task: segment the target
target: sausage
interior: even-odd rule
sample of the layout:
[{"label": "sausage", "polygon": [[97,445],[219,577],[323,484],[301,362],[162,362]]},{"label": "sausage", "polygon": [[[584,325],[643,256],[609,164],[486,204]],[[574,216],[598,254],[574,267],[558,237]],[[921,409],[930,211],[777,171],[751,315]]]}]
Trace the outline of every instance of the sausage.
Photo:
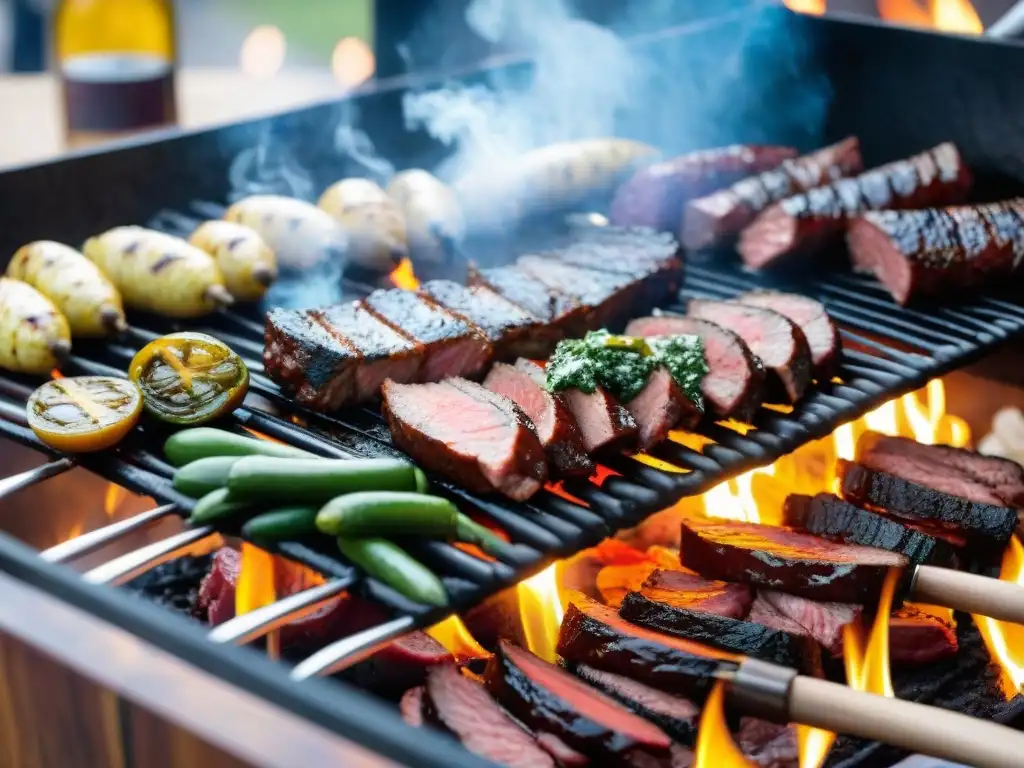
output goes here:
[{"label": "sausage", "polygon": [[341,224],[349,238],[348,257],[350,261],[363,267],[378,271],[391,271],[408,253],[405,222],[398,208],[382,188],[370,180],[361,178],[347,178],[333,184],[323,193],[318,202],[318,207],[325,211]]},{"label": "sausage", "polygon": [[37,241],[21,247],[15,254],[7,268],[7,276],[27,283],[52,301],[66,318],[74,337],[100,337],[125,330],[127,326],[121,296],[118,290],[96,265],[76,250],[66,245],[51,241]]},{"label": "sausage", "polygon": [[461,239],[464,233],[465,226],[461,208],[452,189],[428,172],[420,169],[410,169],[396,174],[388,185],[386,192],[404,218],[409,248],[414,263],[426,262],[439,263],[447,261],[450,254],[450,244]]},{"label": "sausage", "polygon": [[27,283],[9,278],[0,277],[0,367],[16,372],[31,374],[44,374],[59,366],[69,353],[71,348],[69,323],[66,319],[48,298]]},{"label": "sausage", "polygon": [[256,231],[245,225],[227,221],[208,221],[196,229],[189,238],[189,242],[212,256],[221,270],[226,288],[238,301],[255,301],[261,298],[277,276],[277,266],[275,254]]},{"label": "sausage", "polygon": [[328,260],[342,261],[348,241],[342,227],[329,214],[310,203],[299,199],[276,195],[254,195],[243,199],[230,206],[223,216],[225,220],[243,224],[255,230],[274,252],[279,266],[288,269],[304,269]]},{"label": "sausage", "polygon": [[213,258],[202,250],[177,237],[136,226],[125,226],[114,228],[87,240],[82,252],[101,269],[120,291],[127,305],[136,309],[179,318],[197,317],[232,303],[233,298],[224,285],[222,275]]}]

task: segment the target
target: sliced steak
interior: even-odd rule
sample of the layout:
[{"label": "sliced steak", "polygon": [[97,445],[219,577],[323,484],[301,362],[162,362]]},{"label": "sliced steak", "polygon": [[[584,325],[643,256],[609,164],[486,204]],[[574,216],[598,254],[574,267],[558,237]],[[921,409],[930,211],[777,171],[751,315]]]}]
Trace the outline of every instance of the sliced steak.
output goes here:
[{"label": "sliced steak", "polygon": [[547,324],[483,286],[464,286],[449,280],[434,280],[424,283],[420,288],[419,293],[478,330],[492,346],[495,359],[506,361],[521,356],[532,358],[546,358],[557,341],[557,334],[548,331]]},{"label": "sliced steak", "polygon": [[741,180],[727,188],[687,203],[684,210],[681,239],[685,248],[693,250],[729,241],[755,219],[758,214],[772,204],[790,196],[859,172],[863,167],[858,141],[854,136],[838,143],[792,160],[785,161],[778,167]]},{"label": "sliced steak", "polygon": [[560,630],[557,652],[568,663],[581,664],[628,677],[669,692],[703,696],[709,688],[711,677],[721,661],[736,659],[734,654],[638,626],[625,620],[612,608],[577,596],[567,607]]},{"label": "sliced steak", "polygon": [[641,281],[627,274],[590,269],[560,261],[558,251],[548,255],[524,255],[517,259],[516,266],[559,294],[572,297],[585,309],[585,313],[571,325],[565,325],[567,332],[574,336],[582,335],[587,331],[615,325],[623,321],[630,315],[640,293]]},{"label": "sliced steak", "polygon": [[533,734],[538,745],[555,759],[556,764],[562,768],[583,768],[591,763],[588,757],[570,747],[558,737],[550,733]]},{"label": "sliced steak", "polygon": [[576,421],[583,439],[584,448],[588,454],[609,453],[632,450],[636,445],[638,426],[632,415],[612,396],[601,388],[596,387],[594,392],[589,394],[577,389],[565,390],[562,394]]},{"label": "sliced steak", "polygon": [[414,632],[386,646],[366,660],[344,671],[342,677],[353,684],[387,698],[394,699],[402,695],[409,687],[422,684],[431,670],[441,666],[451,666],[455,660],[447,649],[424,632]]},{"label": "sliced steak", "polygon": [[687,429],[694,427],[702,418],[703,413],[686,395],[679,387],[670,372],[665,367],[658,367],[651,374],[643,389],[624,405],[638,425],[638,447],[642,450],[647,450],[666,439],[670,430],[676,427]]},{"label": "sliced steak", "polygon": [[660,568],[653,571],[642,584],[639,591],[646,597],[678,608],[709,613],[728,618],[741,619],[747,615],[754,598],[749,586],[721,581],[711,581],[693,573],[677,570],[665,570]]},{"label": "sliced steak", "polygon": [[690,700],[647,686],[628,677],[600,670],[581,664],[576,667],[575,672],[580,677],[638,715],[653,723],[674,739],[685,744],[692,745],[695,738],[699,710]]},{"label": "sliced steak", "polygon": [[802,396],[811,380],[812,358],[806,337],[800,328],[785,316],[769,309],[728,301],[692,300],[688,306],[688,315],[714,323],[735,332],[771,373],[776,383],[790,403],[796,403]]},{"label": "sliced steak", "polygon": [[457,376],[473,377],[480,373],[491,358],[491,349],[485,337],[464,321],[414,292],[397,289],[376,290],[363,300],[362,306],[380,320],[413,343],[424,349],[424,360],[420,375],[422,381],[437,381],[443,378]]},{"label": "sliced steak", "polygon": [[910,523],[894,519],[879,513],[864,509],[828,493],[822,493],[815,496],[791,495],[786,499],[783,512],[785,525],[835,541],[871,547],[899,553],[915,563],[954,566],[958,560],[955,548],[947,541],[936,537]]},{"label": "sliced steak", "polygon": [[425,719],[441,726],[455,735],[470,752],[501,765],[513,768],[553,768],[554,762],[549,754],[538,746],[534,739],[508,716],[481,685],[468,679],[453,665],[447,665],[431,671],[426,680]]},{"label": "sliced steak", "polygon": [[400,713],[404,721],[409,725],[413,727],[421,727],[423,724],[423,714],[425,690],[424,686],[417,686],[407,690],[403,695],[400,701],[399,706]]},{"label": "sliced steak", "polygon": [[483,383],[486,388],[511,400],[529,417],[544,448],[553,474],[590,476],[595,465],[586,452],[582,435],[573,415],[561,394],[548,392],[544,385],[544,369],[529,360],[520,359],[514,366],[503,363],[494,364]]},{"label": "sliced steak", "polygon": [[760,590],[757,596],[771,606],[779,613],[791,619],[804,629],[806,633],[834,655],[841,655],[843,642],[843,629],[846,625],[859,621],[862,611],[861,606],[847,603],[829,602],[821,602],[790,594],[768,590]]},{"label": "sliced steak", "polygon": [[532,275],[514,265],[480,269],[470,263],[467,282],[471,286],[484,286],[535,317],[548,326],[550,333],[560,339],[570,331],[585,325],[589,309],[573,296],[559,293]]},{"label": "sliced steak", "polygon": [[806,338],[811,354],[813,367],[812,372],[819,383],[829,381],[839,367],[842,345],[838,327],[834,324],[821,303],[808,297],[796,294],[768,291],[758,291],[740,295],[737,299],[740,303],[772,310],[786,317],[800,328]]},{"label": "sliced steak", "polygon": [[[679,254],[678,243],[671,237],[664,237],[649,230],[620,230],[621,236],[610,234],[607,243],[599,240],[579,242],[557,252],[556,256],[562,262],[590,269],[620,274],[640,282],[642,286],[638,300],[634,302],[633,313],[641,313],[675,295],[681,286],[683,275],[683,262]],[[620,231],[614,227],[603,227],[599,229]]]},{"label": "sliced steak", "polygon": [[903,555],[871,548],[839,543],[787,529],[751,523],[707,523],[686,520],[682,523],[681,558],[688,566],[708,578],[745,583],[761,588],[781,590],[813,599],[867,605],[877,603],[887,573],[892,567],[903,568],[909,563]]},{"label": "sliced steak", "polygon": [[955,624],[939,616],[907,604],[892,614],[889,626],[889,641],[890,657],[893,663],[907,666],[927,664],[956,655],[958,651],[958,641]]},{"label": "sliced steak", "polygon": [[444,475],[471,491],[480,493],[496,490],[516,500],[525,500],[534,494],[548,478],[543,448],[528,417],[511,401],[476,384],[462,379],[449,379],[439,383],[405,385],[387,381],[383,387],[384,411],[395,444],[407,453],[422,467]]},{"label": "sliced steak", "polygon": [[765,210],[742,234],[738,248],[740,255],[748,266],[760,268],[778,264],[793,254],[813,249],[828,242],[845,231],[850,220],[867,211],[913,209],[964,202],[973,181],[954,144],[945,143],[913,157],[881,166],[849,179],[842,179],[788,198]]},{"label": "sliced steak", "polygon": [[754,718],[745,717],[741,719],[737,740],[740,750],[759,768],[796,768],[799,764],[799,750],[795,727],[788,725],[782,725]]},{"label": "sliced steak", "polygon": [[841,459],[837,463],[837,472],[840,478],[840,493],[844,499],[858,505],[882,509],[895,516],[934,523],[964,532],[974,543],[1003,547],[1018,523],[1018,515],[1014,509],[1004,506],[1001,500],[985,487],[959,477],[937,476],[928,472],[923,473],[911,461],[896,461],[887,456],[885,463],[891,471],[884,471]]},{"label": "sliced steak", "polygon": [[659,567],[654,561],[641,561],[643,562],[604,566],[598,573],[596,579],[596,585],[600,598],[608,605],[618,608],[627,594],[633,591],[639,591],[646,580]]},{"label": "sliced steak", "polygon": [[778,167],[784,161],[796,157],[796,150],[788,147],[752,145],[731,145],[724,147],[693,152],[650,165],[637,171],[633,176],[618,187],[610,205],[610,220],[614,225],[642,226],[664,231],[679,232],[684,204],[689,200],[707,195],[752,175]]},{"label": "sliced steak", "polygon": [[574,749],[598,760],[625,759],[632,753],[645,753],[655,757],[668,756],[671,740],[656,726],[633,714],[610,698],[584,683],[566,671],[502,640],[495,654],[488,663],[485,678],[488,689],[514,716],[536,731],[552,733]]},{"label": "sliced steak", "polygon": [[869,466],[883,466],[887,456],[912,458],[916,462],[933,468],[936,473],[964,475],[988,487],[1008,506],[1019,506],[1024,504],[1024,467],[1013,461],[997,457],[986,456],[967,449],[943,445],[926,445],[911,439],[887,436],[867,431],[858,442],[858,460]]},{"label": "sliced steak", "polygon": [[644,337],[674,335],[696,335],[704,342],[708,371],[701,384],[702,393],[714,414],[719,417],[749,421],[760,405],[764,392],[765,371],[760,359],[755,356],[737,334],[711,322],[690,317],[665,315],[641,318],[631,321],[626,328],[626,335]]}]

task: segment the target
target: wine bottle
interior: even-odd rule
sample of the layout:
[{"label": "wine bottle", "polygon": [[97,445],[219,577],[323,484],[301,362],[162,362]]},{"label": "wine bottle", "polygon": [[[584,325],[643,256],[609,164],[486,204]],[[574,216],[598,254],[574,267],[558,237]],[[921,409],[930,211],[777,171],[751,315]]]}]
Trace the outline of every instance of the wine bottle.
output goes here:
[{"label": "wine bottle", "polygon": [[174,18],[171,0],[60,0],[54,18],[54,54],[63,100],[66,145],[73,148],[128,135],[144,130],[173,125],[177,119],[174,80],[176,57]]}]

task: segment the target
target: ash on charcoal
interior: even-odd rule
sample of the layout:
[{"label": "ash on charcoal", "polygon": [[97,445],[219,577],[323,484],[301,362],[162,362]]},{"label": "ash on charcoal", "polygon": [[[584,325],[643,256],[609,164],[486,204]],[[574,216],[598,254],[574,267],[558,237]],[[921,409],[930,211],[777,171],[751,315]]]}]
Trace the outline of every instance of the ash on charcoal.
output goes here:
[{"label": "ash on charcoal", "polygon": [[[128,590],[143,598],[189,616],[193,615],[192,610],[201,582],[211,567],[212,555],[184,556],[159,565],[125,584]],[[206,620],[201,615],[199,619]]]}]

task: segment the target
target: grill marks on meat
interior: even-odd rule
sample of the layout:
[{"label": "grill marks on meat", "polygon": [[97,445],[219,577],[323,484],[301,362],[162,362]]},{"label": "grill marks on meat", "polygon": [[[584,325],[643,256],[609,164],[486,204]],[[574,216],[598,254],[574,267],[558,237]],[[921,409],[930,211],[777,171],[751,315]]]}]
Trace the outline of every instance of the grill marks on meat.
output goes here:
[{"label": "grill marks on meat", "polygon": [[617,225],[643,226],[664,231],[679,231],[684,202],[723,188],[748,176],[778,167],[784,161],[796,157],[797,151],[789,147],[750,145],[731,145],[724,147],[693,152],[644,167],[618,187],[610,206],[610,220]]},{"label": "grill marks on meat", "polygon": [[626,335],[645,337],[686,334],[698,336],[704,343],[708,371],[701,384],[702,393],[714,414],[719,417],[749,421],[760,405],[764,392],[765,370],[763,365],[737,334],[712,322],[696,318],[665,315],[642,318],[631,321],[626,328]]},{"label": "grill marks on meat", "polygon": [[890,632],[890,655],[893,662],[906,665],[926,664],[954,656],[958,650],[958,642],[955,625],[943,618],[910,605],[905,605],[891,615],[889,628]]},{"label": "grill marks on meat", "polygon": [[[675,295],[681,286],[683,274],[683,263],[678,252],[678,243],[673,240],[666,241],[653,232],[637,232],[631,240],[623,234],[623,243],[584,242],[576,244],[558,252],[557,258],[564,263],[594,270],[624,275],[640,284],[639,296],[632,312],[642,312]],[[608,227],[602,229],[618,229]]]},{"label": "grill marks on meat", "polygon": [[713,194],[688,202],[684,211],[681,239],[685,249],[697,249],[724,242],[741,232],[759,213],[770,205],[791,196],[861,171],[863,166],[858,141],[854,136],[838,143],[801,157],[785,161],[777,168],[749,177]]},{"label": "grill marks on meat", "polygon": [[788,318],[772,310],[728,301],[692,300],[688,306],[688,315],[714,323],[736,333],[771,373],[776,384],[780,386],[789,403],[796,403],[804,393],[811,380],[812,359],[807,340],[802,330]]},{"label": "grill marks on meat", "polygon": [[678,386],[671,374],[665,367],[659,367],[653,371],[643,389],[629,402],[624,405],[638,425],[638,447],[642,450],[647,450],[663,441],[673,427],[693,428],[701,419],[703,414]]},{"label": "grill marks on meat", "polygon": [[517,267],[561,295],[571,297],[585,310],[575,323],[565,325],[567,332],[574,336],[582,335],[585,331],[613,325],[627,317],[639,293],[640,283],[628,275],[584,268],[573,264],[561,263],[556,252],[554,258],[538,255],[519,256],[516,263]]},{"label": "grill marks on meat", "polygon": [[784,504],[784,524],[835,541],[877,548],[899,553],[916,563],[952,566],[957,562],[956,551],[950,543],[908,523],[887,517],[882,514],[864,509],[828,493],[822,493],[815,496],[789,495]]},{"label": "grill marks on meat", "polygon": [[609,453],[632,450],[636,444],[638,426],[632,415],[612,396],[600,387],[596,387],[594,392],[589,394],[577,389],[564,390],[562,394],[576,421],[583,439],[584,449],[588,454]]},{"label": "grill marks on meat", "polygon": [[671,741],[657,726],[633,714],[611,699],[560,668],[502,640],[495,654],[488,663],[485,678],[488,689],[512,714],[532,729],[553,734],[570,746],[595,759],[628,759],[633,752],[658,757],[668,757]]},{"label": "grill marks on meat", "polygon": [[562,338],[567,329],[580,326],[587,309],[576,298],[558,293],[533,276],[514,266],[508,266],[480,269],[471,264],[468,273],[468,285],[486,287],[540,320],[558,333],[558,338]]},{"label": "grill marks on meat", "polygon": [[876,603],[889,568],[906,566],[908,561],[904,556],[871,548],[833,542],[796,531],[750,523],[704,523],[687,521],[682,524],[681,560],[706,578],[745,583],[758,587],[782,591],[817,600],[871,605]]},{"label": "grill marks on meat", "polygon": [[930,297],[978,286],[1015,273],[1024,258],[1024,199],[1019,198],[998,203],[928,210],[867,212],[852,222],[846,239],[854,268],[874,274],[899,304],[904,305],[917,298]]},{"label": "grill marks on meat", "polygon": [[572,413],[561,395],[548,392],[544,385],[544,370],[532,361],[520,359],[513,365],[498,363],[493,366],[483,383],[486,388],[509,399],[522,409],[532,422],[553,470],[562,475],[577,475],[590,476],[594,467],[593,462],[586,453],[582,436]]},{"label": "grill marks on meat", "polygon": [[388,380],[383,386],[384,410],[394,442],[422,467],[451,477],[469,490],[480,493],[496,490],[515,500],[526,500],[547,480],[547,468],[543,448],[528,417],[511,401],[469,381],[455,378],[436,383],[406,386]]},{"label": "grill marks on meat", "polygon": [[838,328],[832,321],[823,305],[814,299],[801,295],[770,291],[758,291],[741,295],[736,299],[743,304],[765,308],[781,314],[798,326],[805,336],[810,350],[813,367],[813,375],[818,382],[827,382],[835,373],[839,366],[842,344]]},{"label": "grill marks on meat", "polygon": [[742,234],[738,249],[746,265],[759,268],[774,265],[792,254],[819,246],[844,231],[852,218],[868,211],[910,209],[958,203],[966,199],[972,179],[954,144],[944,143],[926,152],[870,170],[853,178],[841,179],[790,197],[765,210]]},{"label": "grill marks on meat", "polygon": [[989,491],[955,477],[923,476],[916,466],[909,462],[884,462],[891,467],[891,472],[873,468],[857,463],[839,460],[836,467],[841,481],[840,492],[843,498],[855,504],[883,509],[899,517],[939,524],[948,528],[961,530],[975,542],[1002,546],[1007,542],[1017,524],[1017,511],[1007,507]]},{"label": "grill marks on meat", "polygon": [[490,348],[486,339],[467,323],[416,293],[397,289],[372,291],[363,301],[362,306],[401,335],[424,350],[424,360],[420,375],[423,380],[434,381],[450,376],[476,376],[490,359]]}]

